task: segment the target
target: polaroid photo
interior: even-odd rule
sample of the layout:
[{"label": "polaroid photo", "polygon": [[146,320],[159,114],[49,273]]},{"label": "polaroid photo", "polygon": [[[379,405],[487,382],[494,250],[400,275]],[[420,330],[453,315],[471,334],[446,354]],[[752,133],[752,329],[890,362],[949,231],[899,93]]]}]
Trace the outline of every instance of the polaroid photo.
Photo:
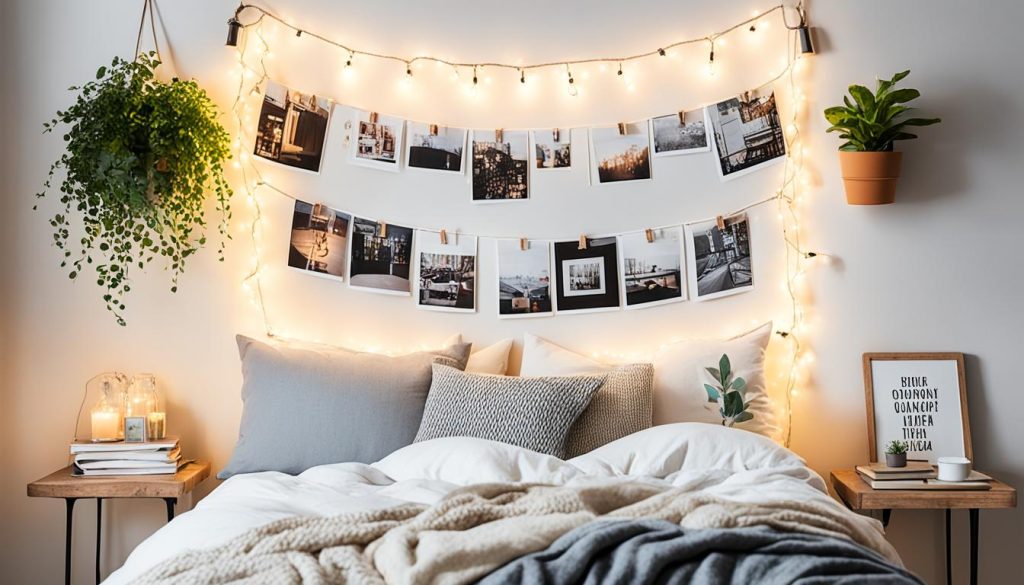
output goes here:
[{"label": "polaroid photo", "polygon": [[407,125],[407,134],[408,142],[406,158],[406,164],[409,169],[414,169],[447,174],[464,174],[464,154],[468,131],[464,129],[443,127],[436,124],[428,124],[409,121]]},{"label": "polaroid photo", "polygon": [[353,114],[350,159],[354,164],[395,172],[400,171],[400,160],[403,147],[405,120],[394,116],[387,116],[373,112],[357,110]]},{"label": "polaroid photo", "polygon": [[745,213],[724,218],[724,229],[719,229],[716,220],[710,220],[686,226],[691,252],[688,256],[688,275],[694,300],[702,301],[747,292],[753,289],[753,282],[751,255],[751,240],[747,215]]},{"label": "polaroid photo", "polygon": [[349,287],[375,293],[411,296],[410,268],[413,248],[413,229],[406,227],[388,224],[364,218],[353,217],[349,251]]},{"label": "polaroid photo", "polygon": [[687,300],[686,279],[684,275],[684,232],[681,226],[655,229],[619,235],[618,240],[620,260],[621,287],[626,309],[647,308]]},{"label": "polaroid photo", "polygon": [[710,142],[707,131],[708,125],[707,114],[704,108],[696,110],[652,118],[650,123],[653,146],[653,157],[659,157],[706,152],[710,150]]},{"label": "polaroid photo", "polygon": [[442,243],[439,232],[417,230],[417,262],[416,295],[418,306],[425,309],[454,312],[476,312],[477,237],[473,236],[447,234],[447,243]]},{"label": "polaroid photo", "polygon": [[649,125],[646,121],[609,126],[590,128],[590,175],[593,184],[609,184],[652,179],[650,155],[650,140]]},{"label": "polaroid photo", "polygon": [[294,90],[268,79],[259,116],[253,153],[256,158],[269,161],[295,169],[319,173],[325,150],[325,142],[331,115],[331,102],[327,99]]},{"label": "polaroid photo", "polygon": [[545,129],[531,131],[534,156],[534,168],[538,170],[568,170],[572,168],[573,160],[572,154],[571,129]]},{"label": "polaroid photo", "polygon": [[612,237],[587,238],[587,248],[580,250],[578,240],[555,242],[553,246],[556,272],[556,311],[561,312],[589,312],[615,310],[620,309],[620,300],[617,247],[616,238]]},{"label": "polaroid photo", "polygon": [[716,167],[722,180],[729,180],[755,171],[769,165],[784,161],[786,156],[786,143],[774,93],[769,87],[745,92],[736,97],[706,107],[711,127],[715,153],[718,160]]},{"label": "polaroid photo", "polygon": [[526,200],[529,196],[528,182],[529,176],[529,135],[527,131],[495,131],[473,130],[472,135],[472,198],[474,202],[491,202],[513,200]]},{"label": "polaroid photo", "polygon": [[351,216],[320,203],[312,204],[296,199],[293,212],[288,259],[288,266],[306,273],[343,281],[347,271],[348,237]]}]

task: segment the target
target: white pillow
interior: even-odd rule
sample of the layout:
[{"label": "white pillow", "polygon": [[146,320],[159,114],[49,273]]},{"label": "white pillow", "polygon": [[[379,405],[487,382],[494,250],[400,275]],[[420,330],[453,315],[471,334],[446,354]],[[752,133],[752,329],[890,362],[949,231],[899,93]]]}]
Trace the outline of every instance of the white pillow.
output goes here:
[{"label": "white pillow", "polygon": [[768,468],[804,466],[803,459],[765,437],[721,426],[701,423],[677,423],[657,426],[624,437],[588,453],[567,461],[589,475],[614,476],[638,476],[662,478],[680,471],[724,470],[731,472]]},{"label": "white pillow", "polygon": [[577,469],[556,457],[499,442],[470,437],[444,437],[416,443],[395,451],[371,466],[397,481],[416,479],[437,480],[459,485],[493,482],[517,482],[562,483],[581,473]]},{"label": "white pillow", "polygon": [[605,372],[610,370],[615,366],[602,363],[581,354],[572,351],[545,339],[529,333],[525,333],[523,338],[524,342],[520,376],[563,376]]},{"label": "white pillow", "polygon": [[[505,375],[508,369],[509,357],[513,343],[513,338],[506,338],[486,347],[479,349],[474,345],[465,371],[471,373],[499,375]],[[444,341],[443,348],[462,343],[462,334],[455,334]]]},{"label": "white pillow", "polygon": [[[763,369],[764,351],[771,337],[772,326],[770,322],[754,330],[728,340],[686,340],[664,346],[657,353],[654,360],[653,421],[655,425],[677,422],[701,422],[721,425],[723,420],[718,403],[709,402],[709,394],[703,384],[718,385],[705,368],[718,368],[722,355],[728,355],[733,379],[740,377],[745,381],[744,403],[751,416],[750,420],[733,420],[731,426],[776,438],[778,433],[773,405],[766,392]],[[521,375],[530,376],[571,375],[607,371],[614,366],[605,364],[531,334],[525,334]]]}]

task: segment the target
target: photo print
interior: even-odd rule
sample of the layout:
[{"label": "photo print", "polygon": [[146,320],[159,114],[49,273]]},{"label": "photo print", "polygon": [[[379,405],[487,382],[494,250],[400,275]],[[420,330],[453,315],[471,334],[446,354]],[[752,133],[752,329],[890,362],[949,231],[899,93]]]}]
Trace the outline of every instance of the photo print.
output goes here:
[{"label": "photo print", "polygon": [[588,312],[619,309],[620,299],[616,238],[612,236],[599,238],[587,238],[587,249],[579,250],[579,240],[555,242],[554,249],[556,276],[556,311]]},{"label": "photo print", "polygon": [[540,170],[551,169],[570,169],[572,164],[571,141],[571,129],[551,129],[547,130],[532,130],[535,160],[535,168]]},{"label": "photo print", "polygon": [[718,172],[723,179],[734,178],[753,171],[765,165],[785,160],[786,146],[774,93],[769,89],[749,90],[736,97],[707,107],[716,153],[719,161]]},{"label": "photo print", "polygon": [[349,263],[349,287],[387,294],[404,295],[411,295],[410,264],[413,242],[413,229],[384,223],[368,219],[355,217],[352,222],[351,240]]},{"label": "photo print", "polygon": [[475,130],[472,135],[472,200],[479,202],[513,200],[524,200],[528,198],[528,131],[497,131]]},{"label": "photo print", "polygon": [[399,171],[399,161],[403,146],[405,119],[382,115],[377,113],[355,110],[352,128],[353,136],[350,152],[352,161],[357,164],[374,168],[393,171]]},{"label": "photo print", "polygon": [[475,312],[477,237],[461,235],[452,234],[447,236],[447,243],[442,243],[439,232],[417,231],[417,301],[420,308],[444,311]]},{"label": "photo print", "polygon": [[351,216],[322,204],[312,204],[296,199],[293,213],[288,260],[288,266],[313,274],[343,280],[346,273],[348,228],[351,221]]},{"label": "photo print", "polygon": [[649,230],[653,241],[649,241],[647,231],[618,235],[619,252],[621,259],[622,289],[625,296],[625,308],[629,309],[650,307],[685,300],[687,296],[683,273],[684,241],[682,226]]},{"label": "photo print", "polygon": [[719,229],[716,219],[688,226],[688,231],[692,251],[688,263],[689,281],[696,284],[695,300],[706,300],[748,291],[753,288],[750,239],[748,219],[746,213],[724,218],[724,229]]},{"label": "photo print", "polygon": [[318,173],[322,162],[331,109],[329,100],[294,90],[267,79],[266,87],[257,125],[254,152],[256,157],[275,162],[290,167]]},{"label": "photo print", "polygon": [[463,157],[466,141],[467,130],[462,129],[443,127],[436,124],[428,124],[411,121],[407,123],[408,147],[406,161],[409,168],[449,173],[461,174],[463,170]]},{"label": "photo print", "polygon": [[527,242],[524,250],[519,240],[507,239],[496,240],[498,264],[498,285],[499,299],[498,310],[500,318],[550,316],[553,312],[551,293],[551,260],[550,247],[547,242]]},{"label": "photo print", "polygon": [[590,128],[591,178],[593,184],[606,184],[620,182],[651,179],[650,148],[650,138],[648,125],[645,121],[636,123],[625,123],[614,126]]},{"label": "photo print", "polygon": [[710,149],[707,131],[706,109],[702,108],[697,110],[652,118],[650,122],[655,157],[705,152]]}]

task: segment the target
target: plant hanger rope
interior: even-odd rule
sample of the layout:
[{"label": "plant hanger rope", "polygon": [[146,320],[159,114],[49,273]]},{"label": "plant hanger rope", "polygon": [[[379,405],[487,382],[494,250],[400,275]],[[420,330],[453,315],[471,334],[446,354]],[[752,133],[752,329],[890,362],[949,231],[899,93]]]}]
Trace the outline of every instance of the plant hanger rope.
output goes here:
[{"label": "plant hanger rope", "polygon": [[701,43],[708,43],[713,56],[715,40],[735,30],[752,24],[775,12],[781,13],[784,26],[789,30],[796,30],[805,24],[805,14],[803,8],[803,0],[799,0],[793,7],[799,17],[799,23],[795,26],[788,24],[785,4],[777,4],[762,13],[757,14],[720,31],[705,36],[676,41],[652,50],[624,56],[593,57],[526,64],[517,64],[497,62],[471,62],[455,61],[428,55],[422,55],[410,57],[357,49],[301,27],[284,19],[263,7],[242,2],[235,11],[235,21],[246,10],[258,11],[260,15],[255,21],[241,26],[247,27],[260,23],[265,16],[294,31],[297,36],[307,35],[349,53],[349,57],[362,56],[392,61],[405,64],[407,68],[417,62],[432,62],[455,68],[499,68],[519,71],[607,62],[623,63],[654,56],[664,56],[666,51],[683,46]]},{"label": "plant hanger rope", "polygon": [[155,25],[155,11],[154,0],[143,0],[143,9],[140,20],[136,43],[133,55],[133,58],[137,58],[140,54],[141,40],[145,26],[147,12],[149,15],[150,28],[155,52],[157,56],[157,60],[162,61]]}]

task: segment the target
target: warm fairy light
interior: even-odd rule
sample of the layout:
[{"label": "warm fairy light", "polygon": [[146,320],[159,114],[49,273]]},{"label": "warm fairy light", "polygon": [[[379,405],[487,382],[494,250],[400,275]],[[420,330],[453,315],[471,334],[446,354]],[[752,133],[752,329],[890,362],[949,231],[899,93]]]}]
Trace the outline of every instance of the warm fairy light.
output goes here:
[{"label": "warm fairy light", "polygon": [[[800,395],[799,385],[810,381],[809,370],[816,357],[804,347],[802,338],[809,330],[799,289],[806,280],[805,271],[814,262],[829,263],[829,255],[804,250],[801,245],[798,206],[805,198],[801,193],[811,185],[810,174],[802,168],[809,151],[801,145],[799,124],[807,97],[797,85],[797,74],[806,69],[801,62],[798,43],[791,42],[787,54],[781,61],[780,77],[788,74],[789,94],[792,98],[789,120],[784,123],[787,155],[779,189],[761,203],[774,201],[787,252],[785,271],[780,287],[788,302],[788,315],[778,319],[778,335],[787,351],[788,371],[782,372],[787,400],[785,406],[788,420],[784,443],[789,446],[792,426],[792,399]],[[263,35],[262,19],[244,27],[237,50],[237,64],[229,77],[237,83],[237,95],[231,110],[237,126],[237,135],[232,145],[235,156],[232,167],[238,171],[246,200],[252,210],[250,221],[238,223],[238,230],[248,234],[253,246],[250,268],[242,279],[242,289],[260,313],[268,336],[290,336],[290,332],[272,327],[264,297],[262,287],[267,271],[262,259],[262,242],[270,225],[263,214],[263,205],[257,194],[260,189],[269,189],[290,197],[265,180],[249,152],[244,152],[242,145],[251,145],[255,140],[252,107],[243,99],[262,95],[262,83],[269,78],[264,62],[272,53]],[[416,60],[433,61],[438,68],[451,67],[453,83],[466,88],[470,96],[476,96],[481,80],[486,85],[492,82],[492,75],[481,76],[480,64],[459,64],[438,58],[427,57]],[[563,80],[573,96],[581,90],[571,68],[581,63],[569,61],[550,65],[502,64],[488,65],[489,70],[505,68],[518,72],[519,83],[526,91],[526,69],[541,68],[564,66]],[[598,71],[606,73],[612,65],[628,92],[636,91],[634,75],[625,75],[625,62],[643,57],[612,57],[597,63]],[[707,78],[719,74],[715,51],[717,46],[726,46],[727,40],[720,34],[712,34],[697,40],[708,43]],[[343,78],[352,79],[355,55],[373,56],[318,38],[345,50]],[[737,30],[762,30],[767,26],[766,15],[783,9],[780,5],[762,14],[756,14]],[[408,83],[413,79],[412,60],[390,57],[407,65],[402,80]],[[286,32],[299,30],[285,22],[270,17],[271,32],[280,25]],[[594,357],[611,356],[623,360],[640,358],[636,355],[602,352]],[[460,66],[472,71],[472,83],[460,82]],[[652,58],[676,56],[670,47],[653,53]],[[579,79],[587,80],[587,66],[581,66]],[[531,77],[530,87],[538,85]],[[249,9],[263,10],[249,5]]]}]

